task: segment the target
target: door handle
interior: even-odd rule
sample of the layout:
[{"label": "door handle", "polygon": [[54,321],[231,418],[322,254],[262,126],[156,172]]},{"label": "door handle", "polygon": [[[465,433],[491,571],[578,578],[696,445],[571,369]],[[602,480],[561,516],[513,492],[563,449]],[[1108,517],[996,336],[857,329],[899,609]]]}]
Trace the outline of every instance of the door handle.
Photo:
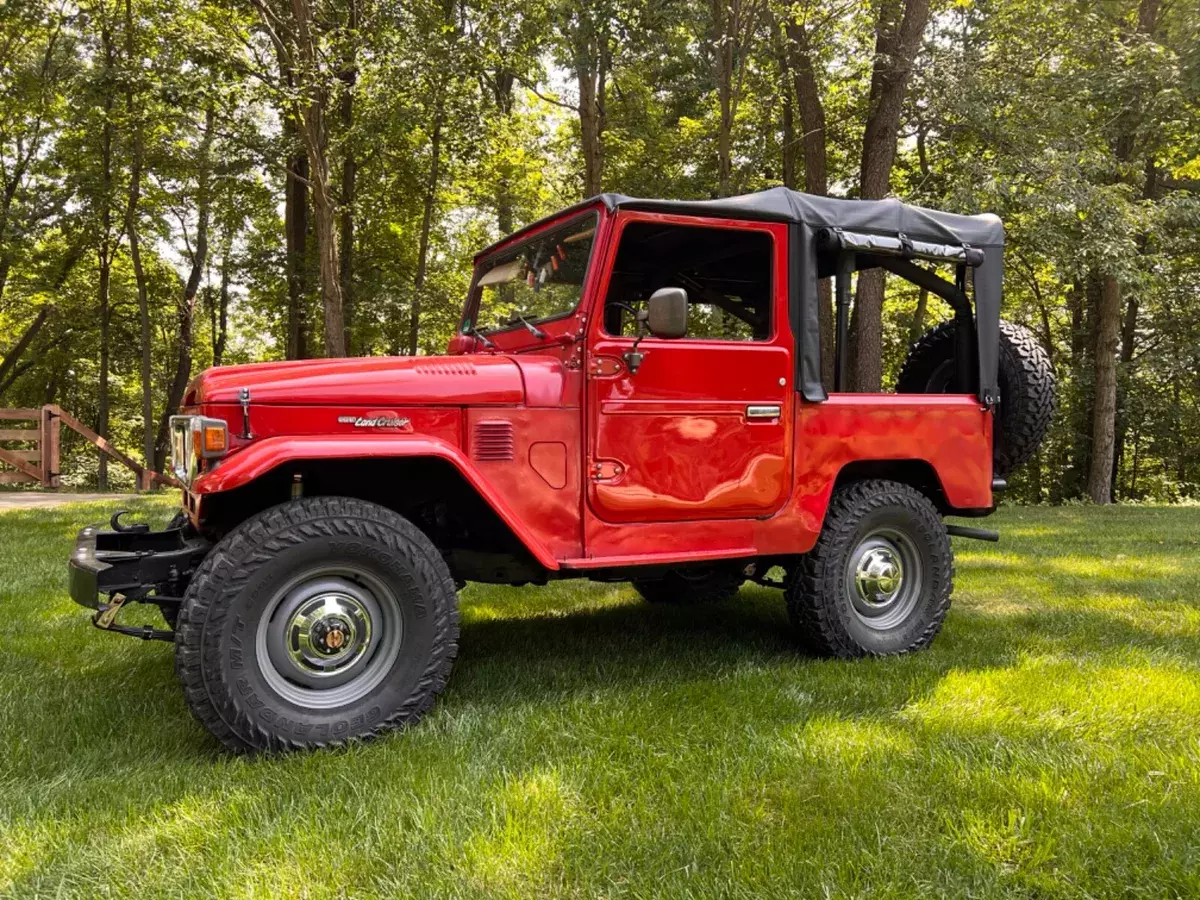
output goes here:
[{"label": "door handle", "polygon": [[746,407],[746,418],[755,420],[772,419],[778,419],[781,415],[781,405],[751,405]]}]

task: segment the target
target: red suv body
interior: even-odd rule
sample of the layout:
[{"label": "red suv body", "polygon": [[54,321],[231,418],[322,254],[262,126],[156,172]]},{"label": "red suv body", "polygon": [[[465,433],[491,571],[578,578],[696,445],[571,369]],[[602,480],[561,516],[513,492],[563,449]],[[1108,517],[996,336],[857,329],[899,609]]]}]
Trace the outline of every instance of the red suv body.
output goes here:
[{"label": "red suv body", "polygon": [[[163,533],[114,523],[114,530],[84,529],[72,560],[72,594],[107,629],[175,640],[181,659],[241,668],[248,637],[212,630],[225,621],[212,610],[253,602],[258,569],[240,559],[238,545],[271,530],[276,551],[303,522],[359,535],[360,543],[320,545],[311,556],[335,560],[310,578],[315,594],[283,583],[303,567],[300,555],[262,583],[282,598],[244,617],[257,632],[261,686],[215,689],[210,671],[192,708],[233,749],[277,749],[313,743],[286,724],[323,709],[346,710],[323,737],[353,739],[414,718],[424,709],[355,711],[400,675],[375,675],[363,694],[337,704],[378,650],[389,621],[408,638],[445,599],[436,578],[411,561],[412,607],[394,559],[424,560],[454,581],[523,583],[578,576],[631,581],[648,600],[724,597],[747,577],[774,585],[767,572],[782,567],[796,624],[816,628],[816,648],[840,655],[904,651],[932,639],[949,603],[949,550],[940,516],[986,514],[994,507],[993,424],[996,413],[1002,230],[997,219],[935,213],[888,201],[837,201],[776,190],[732,200],[691,203],[600,196],[525,229],[480,252],[458,330],[445,356],[310,360],[212,368],[196,379],[174,424],[175,475],[185,483],[182,515]],[[870,266],[886,268],[947,299],[958,327],[932,393],[863,394],[844,391],[851,275]],[[127,599],[157,603],[178,633],[116,625],[116,613]],[[819,278],[837,279],[836,321],[823,314]],[[822,378],[822,343],[836,336],[835,374]],[[822,615],[846,609],[842,631],[825,633]],[[222,566],[246,565],[243,581],[227,589]],[[955,267],[956,281],[940,280],[921,260]],[[267,722],[240,702],[248,696],[267,699]],[[387,534],[356,530],[376,514]],[[975,310],[967,302],[967,271],[973,273]],[[395,550],[402,536],[425,554]]]}]

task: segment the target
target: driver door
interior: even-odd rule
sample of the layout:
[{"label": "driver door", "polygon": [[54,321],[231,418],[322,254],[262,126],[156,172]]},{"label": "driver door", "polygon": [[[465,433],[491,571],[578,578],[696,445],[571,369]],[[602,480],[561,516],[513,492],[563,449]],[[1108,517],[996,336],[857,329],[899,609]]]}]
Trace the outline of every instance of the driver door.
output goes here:
[{"label": "driver door", "polygon": [[[599,519],[613,523],[761,517],[779,510],[790,494],[793,406],[791,336],[786,313],[786,226],[622,212],[617,222],[615,246],[601,291],[605,306],[589,327],[588,389],[589,507]],[[634,347],[634,315],[654,289],[667,286],[684,287],[690,299],[688,335],[677,339],[643,338],[637,347],[645,356],[634,374],[624,356]]]}]

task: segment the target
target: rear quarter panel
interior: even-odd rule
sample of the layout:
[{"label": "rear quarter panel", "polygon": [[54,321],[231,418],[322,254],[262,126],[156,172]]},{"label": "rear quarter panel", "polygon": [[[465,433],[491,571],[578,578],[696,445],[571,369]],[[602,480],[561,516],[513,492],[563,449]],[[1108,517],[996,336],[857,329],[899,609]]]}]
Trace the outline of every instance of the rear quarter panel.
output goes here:
[{"label": "rear quarter panel", "polygon": [[979,509],[992,507],[992,415],[971,395],[833,394],[823,403],[801,403],[796,411],[794,493],[787,507],[774,519],[759,523],[755,542],[761,553],[792,553],[810,550],[819,534],[834,485],[844,466],[861,461],[918,460],[931,464],[950,506],[962,509]]}]

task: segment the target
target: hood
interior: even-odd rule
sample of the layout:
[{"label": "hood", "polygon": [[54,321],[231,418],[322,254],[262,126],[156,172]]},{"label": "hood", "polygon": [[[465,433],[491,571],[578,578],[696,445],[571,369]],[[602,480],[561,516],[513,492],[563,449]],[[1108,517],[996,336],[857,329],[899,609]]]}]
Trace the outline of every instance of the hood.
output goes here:
[{"label": "hood", "polygon": [[248,388],[254,404],[305,405],[386,406],[413,404],[450,405],[497,405],[520,404],[526,399],[523,372],[527,367],[506,356],[480,356],[416,357],[379,357],[308,360],[240,365],[208,369],[193,381],[183,406],[238,402],[242,388]]}]

